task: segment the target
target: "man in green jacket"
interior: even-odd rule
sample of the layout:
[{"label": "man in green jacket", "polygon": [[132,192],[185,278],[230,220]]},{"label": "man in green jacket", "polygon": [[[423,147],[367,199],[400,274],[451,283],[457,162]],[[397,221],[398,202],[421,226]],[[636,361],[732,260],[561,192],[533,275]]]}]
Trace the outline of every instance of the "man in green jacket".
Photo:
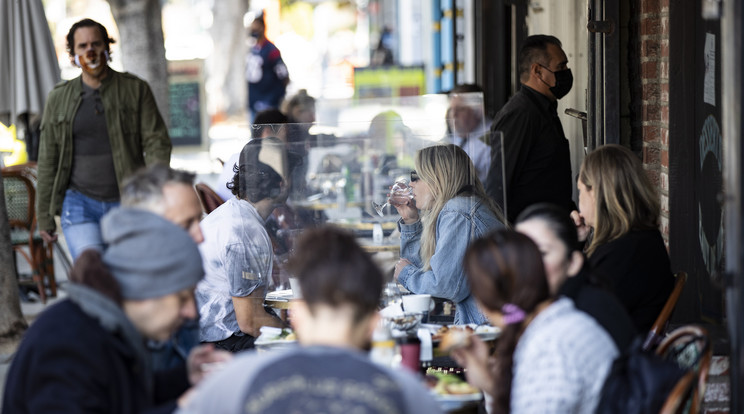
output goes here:
[{"label": "man in green jacket", "polygon": [[103,25],[90,19],[83,19],[73,25],[67,36],[67,47],[71,62],[83,70],[80,77],[59,84],[50,92],[43,116],[38,164],[37,205],[37,223],[42,237],[48,242],[56,240],[54,216],[59,214],[63,232],[73,259],[87,248],[103,249],[104,245],[100,234],[99,221],[106,212],[119,204],[119,186],[124,179],[139,168],[157,162],[169,164],[172,145],[164,122],[159,112],[152,93],[146,82],[131,74],[117,72],[109,67],[110,44],[114,42]]}]

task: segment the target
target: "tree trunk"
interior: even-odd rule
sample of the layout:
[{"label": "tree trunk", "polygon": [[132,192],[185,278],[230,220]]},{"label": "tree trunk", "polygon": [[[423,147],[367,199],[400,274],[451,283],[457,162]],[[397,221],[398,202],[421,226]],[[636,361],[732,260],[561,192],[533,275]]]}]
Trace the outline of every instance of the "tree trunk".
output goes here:
[{"label": "tree trunk", "polygon": [[113,15],[118,27],[121,39],[119,39],[123,65],[126,71],[130,72],[142,78],[148,82],[152,90],[159,109],[167,125],[170,125],[169,112],[169,91],[167,67],[162,26],[162,13],[160,0],[108,0]]},{"label": "tree trunk", "polygon": [[3,182],[0,178],[0,353],[4,353],[4,345],[12,345],[16,343],[28,327],[21,310],[15,264],[13,258],[14,252],[10,237],[10,227],[7,214]]},{"label": "tree trunk", "polygon": [[213,115],[221,113],[233,115],[246,113],[247,84],[245,80],[245,62],[247,50],[246,46],[247,30],[243,25],[243,17],[248,10],[249,0],[232,0],[219,2],[215,1],[212,10],[214,18],[210,33],[214,42],[214,49],[212,54],[207,60],[207,68],[209,79],[207,84],[208,92],[208,112]]}]

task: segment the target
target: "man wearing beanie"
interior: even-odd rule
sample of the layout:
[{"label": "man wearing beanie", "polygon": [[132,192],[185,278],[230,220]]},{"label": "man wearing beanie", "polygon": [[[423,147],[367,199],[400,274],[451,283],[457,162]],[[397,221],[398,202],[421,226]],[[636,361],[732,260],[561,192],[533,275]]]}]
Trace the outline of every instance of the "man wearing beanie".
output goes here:
[{"label": "man wearing beanie", "polygon": [[204,363],[227,360],[229,354],[215,351],[210,347],[200,347],[191,352],[188,364],[156,376],[152,373],[145,347],[145,340],[167,340],[186,319],[196,317],[193,289],[203,275],[202,262],[196,245],[186,231],[155,214],[138,209],[120,208],[110,212],[102,219],[102,237],[109,247],[103,255],[94,250],[85,251],[76,261],[70,277],[69,296],[43,313],[29,329],[12,362],[7,378],[2,411],[9,413],[82,412],[126,413],[171,412],[176,409],[176,399],[203,375],[200,368]]},{"label": "man wearing beanie", "polygon": [[205,241],[199,247],[204,260],[205,278],[199,284],[195,293],[200,315],[200,341],[214,343],[217,348],[235,352],[252,347],[261,326],[282,326],[282,321],[265,310],[264,301],[272,270],[273,253],[271,241],[264,226],[267,218],[276,207],[283,204],[287,199],[289,184],[287,169],[287,158],[284,145],[280,140],[271,137],[248,142],[241,151],[237,170],[229,187],[238,189],[236,197],[228,200],[200,222]]}]

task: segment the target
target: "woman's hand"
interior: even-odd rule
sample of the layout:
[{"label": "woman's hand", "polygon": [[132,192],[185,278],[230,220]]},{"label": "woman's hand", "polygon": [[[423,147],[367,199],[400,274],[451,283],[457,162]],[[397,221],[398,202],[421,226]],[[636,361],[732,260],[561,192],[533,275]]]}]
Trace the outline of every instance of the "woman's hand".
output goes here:
[{"label": "woman's hand", "polygon": [[410,261],[404,258],[400,258],[396,263],[395,266],[394,275],[394,279],[397,281],[400,273],[406,266],[412,264]]},{"label": "woman's hand", "polygon": [[573,220],[577,230],[577,234],[579,242],[585,242],[592,228],[586,224],[583,217],[581,215],[577,210],[573,210],[570,214],[571,219]]},{"label": "woman's hand", "polygon": [[466,378],[468,382],[475,387],[492,394],[494,390],[494,385],[493,378],[489,369],[491,365],[489,362],[488,347],[481,339],[473,335],[470,339],[468,346],[454,349],[450,352],[450,356],[462,367],[465,368]]},{"label": "woman's hand", "polygon": [[419,220],[419,213],[416,207],[415,200],[409,200],[404,204],[392,204],[396,209],[398,213],[402,218],[405,224],[412,224]]},{"label": "woman's hand", "polygon": [[189,354],[187,361],[187,365],[188,377],[191,384],[195,385],[211,372],[218,368],[232,359],[233,355],[229,352],[222,350],[216,350],[212,344],[196,346]]}]

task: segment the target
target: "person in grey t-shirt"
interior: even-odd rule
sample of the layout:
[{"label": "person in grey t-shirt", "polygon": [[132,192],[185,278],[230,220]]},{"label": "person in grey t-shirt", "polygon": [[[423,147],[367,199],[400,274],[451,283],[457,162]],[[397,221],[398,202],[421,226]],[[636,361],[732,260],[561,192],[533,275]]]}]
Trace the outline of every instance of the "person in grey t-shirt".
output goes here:
[{"label": "person in grey t-shirt", "polygon": [[376,365],[361,350],[369,345],[372,332],[379,319],[377,308],[383,284],[383,275],[371,259],[358,245],[352,235],[338,229],[327,227],[309,231],[301,238],[297,246],[297,255],[290,260],[289,269],[298,279],[304,299],[292,302],[292,317],[300,347],[264,353],[246,352],[232,360],[223,371],[216,373],[197,388],[192,398],[181,407],[181,414],[212,412],[226,413],[314,413],[318,412],[359,413],[440,413],[440,408],[421,382],[413,374]]}]

